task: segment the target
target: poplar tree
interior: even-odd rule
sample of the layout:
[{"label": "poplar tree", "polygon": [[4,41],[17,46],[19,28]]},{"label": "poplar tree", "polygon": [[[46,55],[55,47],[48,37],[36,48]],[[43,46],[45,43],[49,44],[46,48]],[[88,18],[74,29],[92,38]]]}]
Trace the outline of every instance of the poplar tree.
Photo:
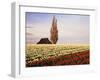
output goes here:
[{"label": "poplar tree", "polygon": [[57,22],[57,18],[56,20],[55,16],[53,16],[52,24],[50,32],[50,39],[52,43],[52,44],[56,44],[58,39],[58,35]]}]

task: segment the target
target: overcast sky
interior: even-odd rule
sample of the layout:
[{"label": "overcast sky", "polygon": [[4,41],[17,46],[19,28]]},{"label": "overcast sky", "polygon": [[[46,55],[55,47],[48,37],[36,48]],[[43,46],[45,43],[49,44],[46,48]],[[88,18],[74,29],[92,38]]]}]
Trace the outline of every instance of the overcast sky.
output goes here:
[{"label": "overcast sky", "polygon": [[60,14],[56,13],[58,14],[40,13],[26,12],[26,16],[25,14],[26,20],[26,38],[27,42],[37,43],[40,39],[41,38],[49,38],[50,36],[50,30],[52,23],[53,16],[55,16],[57,20],[58,34],[58,42],[56,43],[64,44],[68,43],[73,44],[88,44],[89,42],[89,16],[87,15],[76,15],[72,14],[74,15],[70,14]]}]

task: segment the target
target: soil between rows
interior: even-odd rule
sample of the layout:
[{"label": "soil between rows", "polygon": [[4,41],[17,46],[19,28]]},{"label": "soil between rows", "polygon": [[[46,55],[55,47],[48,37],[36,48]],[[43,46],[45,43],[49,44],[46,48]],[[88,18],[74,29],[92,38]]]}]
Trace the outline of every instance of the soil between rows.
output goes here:
[{"label": "soil between rows", "polygon": [[26,59],[26,67],[34,67],[47,66],[55,66],[68,65],[76,65],[89,64],[90,63],[90,59],[88,58],[90,58],[89,54],[89,50],[85,51],[78,53],[80,52],[76,53],[72,54],[72,53],[64,55],[62,55],[55,57],[51,57],[47,59],[36,61],[29,60],[27,61]]}]

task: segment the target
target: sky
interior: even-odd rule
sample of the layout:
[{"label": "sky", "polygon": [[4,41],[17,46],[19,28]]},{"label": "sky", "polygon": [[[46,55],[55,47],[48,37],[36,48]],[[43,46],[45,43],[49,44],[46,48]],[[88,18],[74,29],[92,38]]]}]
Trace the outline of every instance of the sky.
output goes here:
[{"label": "sky", "polygon": [[89,17],[91,16],[87,15],[82,15],[76,14],[78,15],[72,14],[67,14],[51,13],[38,13],[30,12],[26,12],[25,17],[26,25],[25,23],[26,27],[25,25],[26,31],[26,42],[29,43],[34,43],[34,44],[38,42],[41,38],[49,38],[50,40],[50,31],[52,23],[53,16],[55,16],[57,20],[58,35],[58,39],[57,44],[69,44],[67,43],[74,44],[89,44]]}]

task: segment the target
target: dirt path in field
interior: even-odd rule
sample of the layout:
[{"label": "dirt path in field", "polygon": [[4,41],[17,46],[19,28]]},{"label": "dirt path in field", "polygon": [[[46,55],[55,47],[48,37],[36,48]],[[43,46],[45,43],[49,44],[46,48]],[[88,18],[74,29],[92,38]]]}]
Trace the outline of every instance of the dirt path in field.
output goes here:
[{"label": "dirt path in field", "polygon": [[78,53],[71,54],[63,55],[55,57],[52,57],[44,60],[36,61],[26,61],[26,67],[35,67],[38,66],[36,67],[43,66],[54,66],[67,65],[75,65],[88,64],[90,63],[89,58],[90,60],[89,51],[88,49],[87,51],[85,51]]}]

